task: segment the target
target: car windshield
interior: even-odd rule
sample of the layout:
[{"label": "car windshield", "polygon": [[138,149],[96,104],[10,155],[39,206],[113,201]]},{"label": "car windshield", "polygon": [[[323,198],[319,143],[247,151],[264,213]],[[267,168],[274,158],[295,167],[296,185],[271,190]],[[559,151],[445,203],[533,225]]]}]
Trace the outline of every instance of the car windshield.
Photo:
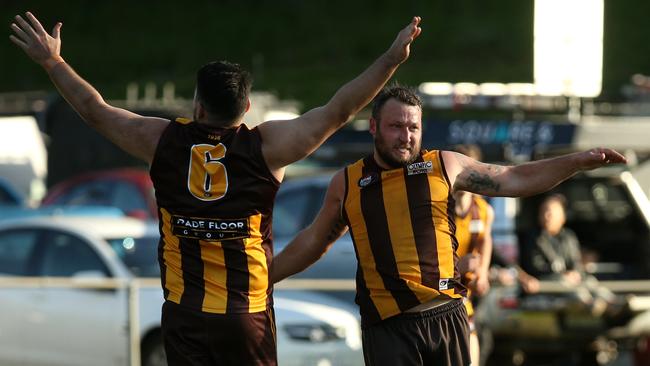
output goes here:
[{"label": "car windshield", "polygon": [[114,239],[109,239],[108,242],[112,248],[127,267],[136,277],[159,277],[160,271],[157,259],[158,237],[146,237],[136,238],[130,237]]},{"label": "car windshield", "polygon": [[326,191],[327,186],[307,183],[294,189],[282,190],[279,192],[274,205],[273,218],[273,235],[277,238],[291,238],[312,222],[321,207]]}]

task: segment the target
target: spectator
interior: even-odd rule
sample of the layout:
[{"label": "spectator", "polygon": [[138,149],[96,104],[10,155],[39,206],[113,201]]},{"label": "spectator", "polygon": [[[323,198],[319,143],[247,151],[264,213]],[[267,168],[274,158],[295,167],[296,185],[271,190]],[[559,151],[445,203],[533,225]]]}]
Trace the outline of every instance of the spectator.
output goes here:
[{"label": "spectator", "polygon": [[586,308],[595,316],[601,315],[608,310],[613,314],[621,307],[621,302],[606,288],[600,285],[595,277],[586,275],[584,270],[580,244],[574,232],[564,226],[566,221],[566,199],[561,194],[552,194],[544,199],[539,209],[539,220],[540,230],[523,244],[521,256],[523,269],[540,280],[560,281],[573,289],[570,296],[578,302],[578,309]]},{"label": "spectator", "polygon": [[566,200],[563,195],[553,194],[544,199],[539,209],[539,230],[524,243],[521,259],[523,269],[533,276],[543,280],[563,280],[570,284],[576,285],[581,282],[583,269],[581,261],[580,246],[577,238],[573,231],[565,227],[566,218],[565,211]]}]

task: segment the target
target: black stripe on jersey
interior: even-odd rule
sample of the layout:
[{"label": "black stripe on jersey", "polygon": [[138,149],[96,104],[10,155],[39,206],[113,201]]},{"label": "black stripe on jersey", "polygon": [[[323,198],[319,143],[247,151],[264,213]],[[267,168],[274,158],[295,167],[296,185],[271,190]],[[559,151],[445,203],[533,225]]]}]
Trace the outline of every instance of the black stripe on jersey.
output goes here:
[{"label": "black stripe on jersey", "polygon": [[448,195],[447,212],[447,217],[449,230],[452,234],[451,239],[453,247],[454,265],[454,278],[459,278],[460,274],[457,264],[459,259],[457,251],[459,244],[455,234],[456,230],[455,217],[455,200],[452,193],[451,188]]},{"label": "black stripe on jersey", "polygon": [[241,311],[242,308],[248,309],[249,305],[249,275],[248,262],[243,239],[223,241],[222,245],[224,253],[224,259],[227,264],[226,285],[228,290],[227,305],[226,313]]},{"label": "black stripe on jersey", "polygon": [[[184,290],[179,303],[195,309],[201,309],[205,293],[205,286],[203,273],[204,271],[203,261],[201,255],[201,247],[198,239],[179,238],[179,244],[181,256],[181,268],[183,268],[183,280]],[[188,275],[192,274],[191,279]]]},{"label": "black stripe on jersey", "polygon": [[377,308],[371,298],[370,293],[367,287],[360,264],[357,264],[356,281],[357,287],[356,292],[355,301],[360,307],[362,318],[362,328],[367,324],[374,324],[380,321],[381,317]]},{"label": "black stripe on jersey", "polygon": [[[380,180],[380,184],[372,184],[367,186],[361,190],[360,201],[362,213],[366,224],[370,246],[375,262],[377,270],[383,281],[385,288],[390,291],[397,303],[401,311],[405,311],[419,304],[419,300],[402,279],[398,279],[400,278],[392,246],[384,204],[382,185]],[[366,165],[364,164],[362,176],[367,176],[370,172]]]},{"label": "black stripe on jersey", "polygon": [[[429,202],[431,201],[430,187],[427,174],[417,174],[409,176],[405,168],[404,174],[411,221],[421,274],[422,284],[431,288],[437,288],[440,277],[438,268],[439,266],[437,252],[436,235],[433,220],[433,216]],[[417,161],[423,161],[421,155]]]},{"label": "black stripe on jersey", "polygon": [[452,189],[452,188],[450,180],[447,174],[447,173],[443,157],[442,152],[443,151],[438,150],[437,153],[438,160],[440,161],[440,164],[443,175],[449,187],[449,190],[451,193]]},{"label": "black stripe on jersey", "polygon": [[[357,246],[353,245],[355,251],[355,255],[357,259],[356,282],[356,289],[355,302],[359,305],[362,316],[362,327],[365,323],[372,324],[380,321],[381,317],[377,308],[371,298],[364,277],[359,254],[357,250]],[[348,169],[344,169],[345,188],[342,212],[343,218],[348,226],[350,238],[355,238],[352,227],[345,208],[345,203],[347,200],[349,185]]]}]

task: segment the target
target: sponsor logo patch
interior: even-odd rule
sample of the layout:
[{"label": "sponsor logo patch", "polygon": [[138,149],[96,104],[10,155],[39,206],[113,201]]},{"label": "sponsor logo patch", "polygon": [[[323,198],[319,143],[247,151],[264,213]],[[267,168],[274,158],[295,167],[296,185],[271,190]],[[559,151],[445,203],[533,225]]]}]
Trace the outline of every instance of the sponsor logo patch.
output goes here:
[{"label": "sponsor logo patch", "polygon": [[372,173],[370,174],[365,176],[359,179],[358,184],[359,188],[364,188],[379,181],[379,177],[376,173]]},{"label": "sponsor logo patch", "polygon": [[432,161],[428,160],[426,161],[413,163],[408,165],[407,168],[407,175],[424,174],[431,173],[433,170],[433,165]]},{"label": "sponsor logo patch", "polygon": [[439,290],[448,290],[449,286],[449,283],[450,279],[440,279],[439,282]]},{"label": "sponsor logo patch", "polygon": [[249,223],[247,219],[217,219],[189,217],[173,215],[171,224],[172,228],[172,233],[177,236],[210,241],[217,241],[237,239],[250,237]]}]

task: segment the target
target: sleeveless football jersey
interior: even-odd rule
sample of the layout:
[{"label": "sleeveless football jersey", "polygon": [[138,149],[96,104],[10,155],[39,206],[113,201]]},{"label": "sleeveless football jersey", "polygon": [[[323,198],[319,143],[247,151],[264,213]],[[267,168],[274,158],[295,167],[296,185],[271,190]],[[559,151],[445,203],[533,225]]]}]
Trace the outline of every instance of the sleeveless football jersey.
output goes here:
[{"label": "sleeveless football jersey", "polygon": [[279,184],[267,167],[261,152],[261,137],[257,128],[249,129],[244,125],[229,129],[217,128],[180,118],[171,122],[161,136],[150,171],[158,204],[161,236],[159,247],[159,261],[161,269],[161,278],[165,299],[201,311],[215,313],[249,313],[263,311],[271,304],[272,287],[269,283],[268,272],[272,256],[271,224],[273,204]]},{"label": "sleeveless football jersey", "polygon": [[386,170],[378,166],[371,155],[347,167],[345,171],[346,189],[344,204],[344,215],[351,232],[358,261],[356,282],[357,286],[357,298],[364,326],[370,325],[438,297],[461,298],[465,292],[455,267],[457,261],[454,216],[454,200],[450,191],[449,181],[439,151],[423,151],[415,162],[401,168]]}]

